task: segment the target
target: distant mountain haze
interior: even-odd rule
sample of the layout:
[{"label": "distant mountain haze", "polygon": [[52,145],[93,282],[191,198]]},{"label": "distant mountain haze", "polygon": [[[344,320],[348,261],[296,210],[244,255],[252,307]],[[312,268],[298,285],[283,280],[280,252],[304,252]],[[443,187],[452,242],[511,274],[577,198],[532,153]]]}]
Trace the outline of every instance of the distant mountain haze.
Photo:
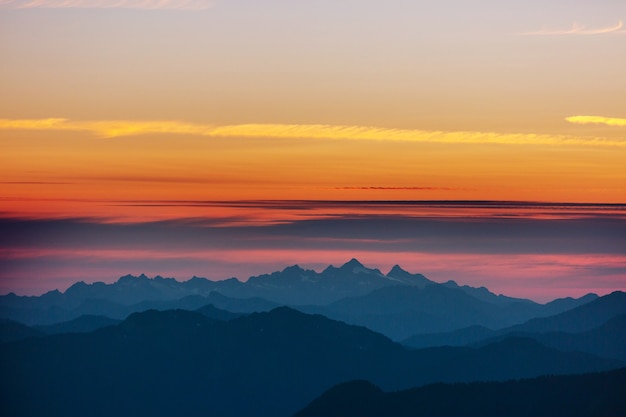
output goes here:
[{"label": "distant mountain haze", "polygon": [[263,415],[281,417],[293,414],[331,386],[354,379],[366,379],[386,390],[406,389],[434,382],[455,382],[525,378],[548,374],[569,374],[609,370],[624,366],[623,362],[576,352],[562,352],[526,338],[507,339],[479,348],[435,348],[411,351],[385,337],[363,327],[349,325],[317,315],[309,315],[282,306],[269,312],[255,313],[226,321],[211,319],[198,312],[178,310],[136,312],[119,324],[88,333],[59,334],[0,344],[1,401],[7,416],[49,415],[66,416],[101,416],[196,416],[249,417]]},{"label": "distant mountain haze", "polygon": [[[63,293],[54,290],[39,297],[22,297],[12,294],[0,297],[0,376],[0,399],[8,416],[56,415],[61,416],[111,416],[219,416],[223,417],[290,416],[333,385],[352,380],[367,380],[386,391],[409,389],[436,382],[498,381],[547,375],[576,374],[610,370],[624,366],[625,293],[617,292],[600,298],[592,294],[578,299],[564,298],[545,304],[491,293],[488,289],[459,285],[452,281],[439,284],[395,266],[385,275],[353,259],[339,267],[330,266],[320,273],[294,266],[275,273],[253,277],[244,283],[234,279],[216,282],[198,277],[182,283],[172,278],[123,276],[115,283],[75,284]],[[415,350],[392,341],[405,339],[406,346],[426,332],[463,339],[472,346],[437,347]]]},{"label": "distant mountain haze", "polygon": [[236,313],[267,311],[280,305],[289,305],[306,312],[319,313],[355,324],[365,325],[399,341],[417,333],[449,331],[473,325],[500,328],[523,322],[531,318],[555,314],[594,299],[596,295],[589,295],[577,300],[563,299],[543,305],[528,300],[496,295],[486,289],[459,285],[452,281],[440,285],[419,274],[412,274],[395,265],[386,275],[377,270],[365,267],[356,258],[339,267],[329,266],[320,273],[294,265],[273,273],[251,277],[248,281],[242,282],[234,278],[222,281],[213,281],[196,277],[184,282],[158,276],[152,279],[145,276],[123,276],[113,284],[78,282],[62,293],[56,290],[37,297],[24,297],[11,294],[0,297],[0,318],[15,320],[30,325],[48,325],[72,320],[84,315],[98,315],[120,320],[135,312],[156,309],[162,310],[180,308],[194,310],[208,304]]},{"label": "distant mountain haze", "polygon": [[[458,346],[474,344],[493,339],[500,339],[508,335],[515,334],[546,340],[546,336],[540,335],[559,333],[575,334],[598,331],[598,338],[602,333],[607,337],[615,337],[612,331],[604,332],[597,330],[612,321],[612,326],[617,326],[621,321],[615,320],[626,313],[626,293],[618,291],[596,298],[591,301],[555,315],[547,317],[531,319],[524,323],[497,330],[493,330],[480,326],[470,326],[466,328],[453,331],[427,334],[417,334],[403,340],[403,344],[418,348],[447,345],[452,346]],[[595,343],[599,344],[601,339],[597,339]],[[590,339],[590,343],[594,343],[594,339]]]},{"label": "distant mountain haze", "polygon": [[542,333],[518,332],[512,332],[503,335],[485,339],[474,345],[477,346],[483,346],[494,342],[500,340],[514,336],[530,338],[546,346],[549,346],[564,351],[572,351],[585,352],[605,358],[611,358],[626,361],[626,315],[620,315],[609,320],[599,327],[579,333],[575,333],[558,331]]},{"label": "distant mountain haze", "polygon": [[[462,288],[451,288],[445,285],[431,283],[422,288],[409,286],[390,286],[375,290],[364,296],[346,298],[325,306],[300,308],[304,311],[317,313],[353,324],[363,325],[397,340],[401,340],[415,334],[454,330],[473,325],[478,325],[497,329],[523,322],[531,318],[547,315],[554,311],[552,306],[533,303],[526,300],[502,299],[495,303],[476,298]],[[578,300],[571,300],[560,305],[564,308],[577,305]],[[592,298],[588,296],[582,303]]]}]

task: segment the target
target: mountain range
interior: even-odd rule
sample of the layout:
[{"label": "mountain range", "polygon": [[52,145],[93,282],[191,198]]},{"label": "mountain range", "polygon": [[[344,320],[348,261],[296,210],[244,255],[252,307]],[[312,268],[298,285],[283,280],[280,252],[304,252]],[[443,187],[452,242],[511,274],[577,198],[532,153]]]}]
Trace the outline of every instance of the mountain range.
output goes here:
[{"label": "mountain range", "polygon": [[177,310],[136,312],[119,324],[87,333],[57,334],[0,345],[0,364],[2,403],[7,416],[44,415],[75,416],[141,415],[150,416],[180,415],[191,416],[289,416],[329,387],[348,380],[366,379],[386,390],[406,389],[434,382],[467,382],[475,380],[489,381],[531,377],[548,374],[569,374],[609,370],[624,366],[624,362],[576,352],[562,352],[526,338],[509,338],[479,348],[451,347],[410,350],[364,327],[349,325],[317,315],[308,315],[286,307],[281,307],[268,312],[251,314],[226,321],[210,319],[198,312]]},{"label": "mountain range", "polygon": [[27,297],[10,294],[0,297],[0,318],[13,320],[30,325],[48,325],[72,320],[84,315],[100,315],[116,319],[123,319],[134,312],[156,309],[162,310],[180,308],[194,310],[208,303],[231,312],[245,313],[266,311],[281,305],[288,305],[304,312],[320,314],[350,323],[366,326],[396,340],[402,340],[419,333],[445,332],[476,325],[497,329],[525,322],[532,318],[549,316],[592,301],[598,296],[593,293],[578,299],[564,298],[542,305],[529,300],[493,294],[484,287],[479,288],[460,286],[453,281],[436,283],[419,274],[412,274],[395,265],[385,276],[377,269],[370,269],[353,259],[340,267],[329,266],[320,273],[303,269],[296,265],[274,273],[251,277],[245,283],[234,278],[223,281],[213,281],[196,277],[184,282],[158,276],[152,279],[142,275],[135,277],[128,275],[111,284],[78,282],[62,293],[57,290],[35,297]]},{"label": "mountain range", "polygon": [[[558,410],[588,410],[587,415],[610,415],[611,407],[623,407],[614,389],[595,389],[623,378],[623,371],[594,374],[626,367],[626,293],[619,291],[600,297],[592,293],[577,299],[563,298],[544,304],[492,293],[488,289],[460,285],[453,281],[438,283],[395,266],[386,274],[367,268],[354,259],[339,267],[330,266],[320,273],[293,266],[274,273],[252,277],[244,283],[234,279],[217,282],[198,277],[182,283],[174,279],[125,276],[114,283],[74,284],[66,292],[52,291],[38,297],[0,296],[0,402],[3,416],[57,415],[62,416],[163,416],[167,415],[241,417],[264,415],[279,417],[325,415],[387,415],[394,417],[420,415],[533,415],[562,414]],[[558,409],[558,394],[583,390],[594,383],[588,402],[565,400]],[[572,379],[551,377],[523,381],[519,378],[575,374],[586,374]],[[360,402],[375,414],[362,413],[350,399]],[[524,396],[539,408],[523,403]],[[542,392],[555,397],[549,401]],[[494,395],[498,400],[484,403]]]},{"label": "mountain range", "polygon": [[541,318],[534,318],[524,323],[497,330],[493,330],[480,326],[472,326],[458,330],[449,332],[426,334],[418,334],[401,341],[407,346],[418,348],[424,348],[434,346],[455,346],[478,345],[488,343],[508,337],[517,336],[531,338],[549,346],[564,350],[578,350],[613,358],[626,359],[626,293],[617,291],[585,304],[552,316]]}]

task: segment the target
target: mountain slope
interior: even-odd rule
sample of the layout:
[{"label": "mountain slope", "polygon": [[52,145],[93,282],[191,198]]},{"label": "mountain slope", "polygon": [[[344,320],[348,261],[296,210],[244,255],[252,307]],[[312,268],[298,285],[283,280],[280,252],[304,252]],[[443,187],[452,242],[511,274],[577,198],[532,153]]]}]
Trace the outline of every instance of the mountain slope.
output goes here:
[{"label": "mountain slope", "polygon": [[570,310],[545,318],[536,318],[519,325],[511,327],[510,331],[536,332],[541,333],[555,331],[570,332],[574,333],[590,330],[603,324],[610,319],[622,314],[626,314],[626,292],[616,291],[612,293]]},{"label": "mountain slope", "polygon": [[[347,325],[318,316],[308,316],[293,310],[281,308],[268,313],[259,313],[226,322],[211,320],[198,313],[181,310],[161,312],[155,311],[134,314],[119,325],[91,333],[48,336],[35,343],[24,341],[1,346],[0,365],[2,401],[9,415],[53,415],[76,416],[88,414],[94,416],[116,415],[121,416],[141,415],[148,416],[182,415],[191,416],[220,415],[224,416],[289,415],[323,388],[357,375],[382,356],[402,353],[404,349],[385,338],[366,329]],[[244,392],[247,400],[240,401]],[[375,376],[370,370],[366,375]]]},{"label": "mountain slope", "polygon": [[626,313],[626,293],[617,291],[602,297],[596,298],[591,301],[567,311],[548,317],[535,318],[521,324],[503,328],[498,330],[491,330],[483,326],[479,327],[471,326],[454,331],[434,333],[420,332],[407,338],[401,342],[407,346],[418,348],[423,348],[433,346],[460,346],[479,343],[489,340],[501,339],[510,335],[522,335],[535,338],[539,340],[547,340],[533,336],[542,333],[579,333],[592,330],[603,325],[609,320]]},{"label": "mountain slope", "polygon": [[480,348],[444,348],[410,351],[381,335],[367,329],[281,307],[266,313],[256,313],[227,321],[212,320],[199,313],[181,310],[137,312],[118,325],[83,334],[62,334],[0,345],[0,393],[4,409],[11,416],[45,415],[82,416],[166,416],[170,415],[240,417],[264,415],[280,417],[292,414],[324,389],[346,380],[367,379],[386,389],[402,389],[439,381],[497,380],[551,374],[589,372],[616,368],[624,363],[577,353],[563,353],[526,339],[510,339]]},{"label": "mountain slope", "polygon": [[323,307],[313,310],[332,318],[344,321],[353,324],[362,325],[379,332],[397,340],[418,332],[426,332],[442,329],[450,330],[476,323],[482,323],[490,319],[500,307],[478,300],[461,291],[438,285],[429,284],[422,288],[400,286],[386,287],[372,292],[364,296],[344,299]]},{"label": "mountain slope", "polygon": [[[69,299],[58,292],[50,297],[48,293],[40,297],[19,297],[11,294],[0,298],[0,304],[7,303],[0,307],[0,314],[14,320],[30,325],[46,326],[73,321],[82,316],[105,316],[117,320],[124,319],[133,313],[154,309],[159,310],[180,309],[195,310],[211,303],[219,309],[240,313],[247,313],[261,311],[268,311],[280,305],[258,297],[244,298],[234,298],[225,296],[215,291],[213,291],[205,295],[190,295],[177,299],[144,300],[133,305],[124,305],[102,298],[89,298],[79,301],[70,299],[66,305],[65,301]],[[54,302],[49,301],[52,296]]]},{"label": "mountain slope", "polygon": [[473,325],[459,329],[447,332],[425,333],[421,333],[413,335],[401,341],[402,344],[408,347],[419,349],[440,346],[465,346],[475,344],[494,337],[499,333],[484,326],[477,325]]},{"label": "mountain slope", "polygon": [[611,417],[626,415],[626,368],[610,372],[570,376],[552,376],[518,381],[460,384],[439,384],[398,392],[386,393],[371,383],[364,381],[354,381],[336,386],[328,390],[292,417],[344,417],[348,416],[371,417],[403,417],[468,416],[499,417],[505,415],[511,417],[552,417],[557,415],[572,417]]},{"label": "mountain slope", "polygon": [[[548,306],[522,300],[512,301],[506,297],[497,302],[484,301],[484,298],[491,299],[491,296],[475,298],[472,293],[459,287],[437,284],[428,284],[422,287],[397,285],[384,287],[363,296],[346,298],[325,306],[306,306],[297,308],[310,313],[317,313],[353,324],[362,325],[396,340],[402,340],[414,335],[439,332],[445,332],[472,326],[491,328],[504,328],[544,314],[553,309]],[[562,307],[576,303],[573,299],[571,303],[561,303]]]},{"label": "mountain slope", "polygon": [[117,324],[121,321],[104,316],[90,315],[84,315],[70,321],[44,326],[36,326],[35,328],[46,334],[73,333],[84,333],[94,331],[101,328]]},{"label": "mountain slope", "polygon": [[626,361],[626,315],[621,315],[611,319],[602,325],[594,329],[580,333],[551,332],[543,333],[514,332],[481,341],[479,345],[484,345],[491,344],[497,341],[514,336],[518,336],[532,339],[546,346],[549,346],[562,351],[576,351],[589,353],[597,356],[622,360]]},{"label": "mountain slope", "polygon": [[550,346],[563,351],[578,351],[587,352],[601,357],[618,359],[626,362],[626,315],[621,315],[613,318],[601,326],[597,328],[578,334],[556,333],[549,333],[530,336],[544,345]]},{"label": "mountain slope", "polygon": [[41,331],[18,322],[10,320],[0,319],[0,343],[6,343],[34,337],[41,337],[45,334]]},{"label": "mountain slope", "polygon": [[197,312],[201,314],[210,319],[225,321],[228,321],[240,317],[244,315],[243,313],[234,313],[226,310],[220,309],[211,304],[208,304],[204,306],[195,310]]}]

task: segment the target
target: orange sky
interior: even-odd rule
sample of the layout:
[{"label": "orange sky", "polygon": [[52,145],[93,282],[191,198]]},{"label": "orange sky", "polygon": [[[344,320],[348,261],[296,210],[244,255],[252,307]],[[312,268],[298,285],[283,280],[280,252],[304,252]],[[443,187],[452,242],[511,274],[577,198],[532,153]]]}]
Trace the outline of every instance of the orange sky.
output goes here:
[{"label": "orange sky", "polygon": [[[75,215],[106,215],[107,211],[84,200],[175,199],[229,200],[234,199],[458,199],[592,202],[626,202],[626,114],[624,110],[626,55],[615,52],[626,49],[626,5],[611,1],[548,1],[506,2],[445,0],[439,4],[398,0],[388,7],[373,1],[268,2],[177,0],[150,2],[97,0],[65,2],[53,0],[1,0],[0,5],[0,54],[4,57],[0,72],[0,193],[4,211],[16,215]],[[37,199],[62,199],[64,204],[38,204]],[[116,208],[108,215],[142,217]]]},{"label": "orange sky", "polygon": [[[9,230],[13,222],[27,221],[40,228],[43,221],[133,225],[156,221],[205,221],[216,227],[296,225],[322,219],[367,218],[379,228],[383,218],[447,218],[448,214],[399,207],[323,206],[318,201],[470,200],[597,203],[626,203],[626,81],[626,2],[608,0],[438,1],[319,0],[314,2],[223,0],[0,0],[0,223]],[[50,252],[59,242],[40,248],[34,239],[0,244],[0,268],[5,261],[4,288],[44,288],[22,282],[41,261],[40,274],[76,276],[88,270],[99,277],[129,272],[103,266],[97,273],[65,256],[83,245],[68,246],[63,255]],[[409,250],[383,245],[360,252],[355,242],[327,256],[335,261],[362,253],[384,266]],[[603,249],[588,248],[600,275],[604,260],[623,264],[611,233],[615,226],[597,237]],[[239,207],[232,201],[310,201],[306,209]],[[528,262],[562,253],[540,244],[547,235],[520,250],[519,256]],[[197,264],[198,268],[213,267],[236,275],[247,252],[233,246],[231,265]],[[311,259],[305,248],[288,256],[292,241],[274,249],[272,259]],[[580,251],[568,253],[566,275],[584,277],[590,267],[573,261]],[[437,271],[436,265],[417,265],[429,258],[427,248],[415,250],[414,272]],[[594,219],[610,218],[623,225],[623,205],[614,214],[591,205]],[[174,274],[193,269],[182,257],[171,264],[152,265]],[[613,268],[607,288],[623,287],[624,267]],[[98,245],[94,253],[116,254],[123,239]],[[540,222],[543,214],[507,211],[507,222],[518,216]],[[535,277],[550,277],[550,270],[528,265]],[[478,214],[455,206],[456,218]],[[13,264],[15,252],[33,257]],[[597,286],[579,281],[578,293]],[[150,262],[138,256],[131,269]],[[504,246],[516,244],[514,235],[504,238]],[[480,216],[502,218],[501,210]],[[244,275],[260,265],[248,263]],[[371,225],[368,240],[379,232]],[[490,260],[491,248],[480,254]],[[132,249],[144,254],[140,243]],[[190,252],[194,244],[182,244]]]},{"label": "orange sky", "polygon": [[[88,216],[134,216],[136,221],[142,221],[142,214],[136,210],[131,213],[121,207],[105,208],[99,201],[160,200],[283,200],[287,199],[420,200],[492,200],[574,202],[624,202],[626,141],[601,137],[543,134],[539,135],[484,132],[459,132],[377,129],[358,127],[272,125],[211,127],[216,133],[206,134],[204,125],[152,121],[147,128],[128,122],[116,122],[117,132],[105,137],[98,129],[112,122],[66,122],[59,128],[32,120],[22,121],[0,120],[0,140],[4,148],[0,157],[1,191],[4,212],[17,216],[76,216],[78,212]],[[167,216],[185,217],[194,215],[183,208],[178,213],[168,212]]]}]

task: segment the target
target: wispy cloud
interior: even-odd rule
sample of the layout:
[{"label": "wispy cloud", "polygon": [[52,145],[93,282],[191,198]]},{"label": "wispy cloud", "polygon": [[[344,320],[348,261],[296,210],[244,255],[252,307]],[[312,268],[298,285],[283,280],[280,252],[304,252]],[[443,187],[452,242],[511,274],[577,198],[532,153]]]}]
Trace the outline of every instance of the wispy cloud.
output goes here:
[{"label": "wispy cloud", "polygon": [[172,121],[119,121],[115,120],[95,121],[72,121],[62,118],[49,118],[47,119],[24,119],[18,120],[0,119],[0,129],[34,130],[53,131],[80,131],[89,132],[98,136],[109,138],[124,136],[165,133],[172,134],[186,134],[208,136],[216,128],[210,125],[203,125]]},{"label": "wispy cloud", "polygon": [[592,35],[615,34],[626,34],[626,30],[622,30],[624,27],[623,21],[620,20],[616,25],[599,28],[588,28],[575,22],[573,23],[571,28],[565,29],[554,29],[544,28],[540,30],[522,33],[522,35],[554,36],[571,35]]},{"label": "wispy cloud", "polygon": [[59,131],[78,131],[87,132],[105,138],[151,134],[179,134],[209,137],[302,139],[337,140],[361,140],[417,142],[463,144],[551,145],[626,147],[626,141],[603,138],[586,138],[560,135],[458,131],[454,132],[401,129],[393,129],[363,126],[305,124],[300,125],[288,124],[249,124],[218,126],[203,124],[197,124],[175,121],[73,121],[66,119],[24,119],[20,120],[0,119],[0,129]]},{"label": "wispy cloud", "polygon": [[204,10],[212,7],[213,2],[209,0],[0,0],[0,8],[19,9],[50,8],[107,9],[133,9],[156,10]]},{"label": "wispy cloud", "polygon": [[398,190],[411,190],[420,191],[443,190],[451,190],[457,188],[442,187],[420,186],[345,186],[341,187],[334,187],[334,189],[341,190],[389,190],[393,191]]},{"label": "wispy cloud", "polygon": [[64,182],[44,181],[0,181],[0,184],[11,185],[66,185],[73,184],[75,183],[68,182]]},{"label": "wispy cloud", "polygon": [[626,118],[613,118],[597,116],[572,116],[565,119],[565,120],[571,123],[580,124],[602,124],[610,126],[621,127],[626,127]]}]

